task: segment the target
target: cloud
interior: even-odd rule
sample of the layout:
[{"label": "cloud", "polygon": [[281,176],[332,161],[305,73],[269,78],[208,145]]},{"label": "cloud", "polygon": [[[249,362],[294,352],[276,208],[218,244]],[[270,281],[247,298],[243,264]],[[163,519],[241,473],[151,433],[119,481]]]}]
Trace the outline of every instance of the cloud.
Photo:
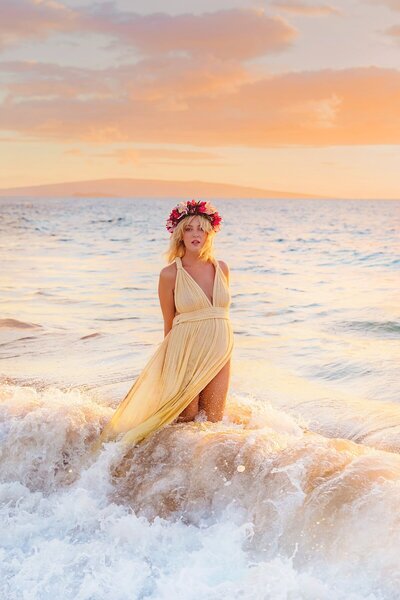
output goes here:
[{"label": "cloud", "polygon": [[[147,15],[119,12],[114,3],[96,4],[73,11],[59,3],[48,0],[4,0],[6,18],[0,25],[0,39],[4,44],[31,36],[44,37],[52,32],[79,31],[102,33],[120,44],[135,47],[141,55],[134,63],[99,69],[69,67],[34,61],[3,61],[0,65],[4,80],[0,118],[0,127],[6,136],[18,134],[32,139],[100,143],[114,142],[163,144],[178,143],[205,146],[267,146],[296,144],[309,145],[399,143],[398,108],[400,104],[400,71],[393,69],[381,69],[377,67],[297,72],[275,75],[261,73],[250,60],[281,51],[292,44],[298,32],[279,17],[268,17],[263,10],[249,9],[222,10],[198,15],[186,14],[173,16],[162,13]],[[143,157],[159,160],[176,159],[178,155],[146,154],[145,150],[122,149],[116,158],[121,161],[139,160]],[[327,9],[325,5],[290,1],[274,3],[299,11]],[[31,18],[32,28],[21,22],[21,16]]]},{"label": "cloud", "polygon": [[400,11],[400,0],[368,0],[370,4],[374,4],[381,5],[385,6],[396,11]]},{"label": "cloud", "polygon": [[146,15],[118,10],[114,3],[109,2],[91,5],[73,10],[58,2],[50,0],[2,0],[2,18],[0,22],[0,49],[29,40],[43,40],[56,33],[103,34],[115,45],[135,48],[142,57],[161,56],[172,53],[181,53],[194,56],[210,56],[225,60],[239,60],[248,59],[283,50],[289,46],[297,36],[297,30],[280,17],[268,16],[260,9],[239,9],[223,10],[195,15],[190,13],[174,15],[163,13],[157,13]]},{"label": "cloud", "polygon": [[0,62],[1,73],[10,75],[10,79],[2,84],[2,90],[6,97],[5,103],[9,104],[15,101],[22,101],[26,99],[75,98],[97,98],[112,97],[113,91],[109,81],[102,79],[101,74],[105,71],[99,71],[75,67],[61,66],[50,63],[42,63],[33,60],[29,61],[6,61]]},{"label": "cloud", "polygon": [[[369,4],[384,6],[395,11],[400,11],[400,0],[367,0]],[[383,33],[386,36],[390,37],[396,42],[400,42],[400,24],[396,24],[384,30],[380,30],[379,33]]]},{"label": "cloud", "polygon": [[298,0],[292,0],[280,1],[271,2],[271,6],[275,7],[287,13],[308,16],[317,16],[338,15],[342,14],[342,11],[335,7],[330,5],[320,4],[307,4]]},{"label": "cloud", "polygon": [[[169,61],[168,68],[176,77],[162,76],[164,62],[159,58],[158,70],[149,69],[148,62],[95,71],[32,64],[30,73],[26,64],[4,63],[25,78],[29,75],[31,88],[36,93],[37,78],[52,76],[59,81],[59,95],[46,98],[26,95],[18,97],[14,88],[9,92],[0,112],[0,128],[9,133],[14,132],[40,139],[73,142],[105,143],[110,142],[191,144],[201,146],[243,146],[264,147],[280,145],[400,144],[400,128],[397,109],[400,104],[400,70],[373,67],[336,70],[307,71],[260,77],[256,80],[230,66],[226,72],[220,61],[211,61],[203,73],[201,64],[194,63],[199,72],[193,71],[193,59],[179,57]],[[62,87],[76,86],[76,94],[63,95]]]},{"label": "cloud", "polygon": [[2,0],[1,10],[0,31],[0,50],[27,40],[45,40],[51,33],[76,31],[79,26],[79,14],[68,8],[62,4],[53,0]]},{"label": "cloud", "polygon": [[59,66],[47,63],[38,63],[34,61],[4,61],[0,63],[1,71],[10,75],[10,80],[3,85],[3,92],[6,96],[5,104],[27,100],[59,98],[74,98],[78,100],[100,99],[125,100],[141,102],[162,103],[164,110],[186,110],[188,98],[194,97],[199,98],[203,96],[210,98],[221,93],[232,93],[245,83],[254,80],[255,76],[240,63],[232,61],[222,61],[214,58],[182,57],[169,58],[163,57],[153,57],[131,64],[110,68],[94,70],[84,68]]},{"label": "cloud", "polygon": [[131,13],[117,13],[111,4],[93,6],[87,19],[91,28],[115,37],[120,42],[133,46],[145,55],[161,55],[172,52],[184,52],[194,56],[205,56],[210,55],[221,59],[240,60],[247,59],[282,50],[288,46],[297,35],[297,31],[279,17],[267,16],[262,9],[240,9],[222,10],[198,15],[188,14],[171,15],[164,13],[145,15]]},{"label": "cloud", "polygon": [[400,42],[400,24],[396,25],[394,25],[384,31],[385,34],[393,38],[394,38],[395,41]]},{"label": "cloud", "polygon": [[291,105],[286,108],[286,115],[296,118],[298,126],[320,129],[325,129],[334,128],[343,99],[334,94],[329,97],[316,100],[305,100]]}]

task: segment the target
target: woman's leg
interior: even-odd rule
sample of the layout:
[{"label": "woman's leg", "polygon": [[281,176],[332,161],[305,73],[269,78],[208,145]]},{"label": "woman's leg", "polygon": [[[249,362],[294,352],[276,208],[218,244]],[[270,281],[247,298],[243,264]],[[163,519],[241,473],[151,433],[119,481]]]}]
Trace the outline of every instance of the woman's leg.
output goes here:
[{"label": "woman's leg", "polygon": [[221,420],[223,416],[229,384],[230,376],[230,368],[231,358],[227,362],[218,373],[207,385],[200,393],[199,403],[200,409],[205,410],[208,420],[213,422]]},{"label": "woman's leg", "polygon": [[199,393],[190,403],[180,414],[177,420],[177,422],[181,422],[190,421],[194,419],[198,413],[199,397]]}]

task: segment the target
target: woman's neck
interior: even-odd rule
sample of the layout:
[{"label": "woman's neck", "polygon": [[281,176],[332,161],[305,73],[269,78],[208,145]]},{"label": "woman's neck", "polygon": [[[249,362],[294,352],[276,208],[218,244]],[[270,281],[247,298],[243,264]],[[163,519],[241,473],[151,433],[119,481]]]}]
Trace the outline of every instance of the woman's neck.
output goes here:
[{"label": "woman's neck", "polygon": [[196,252],[191,252],[190,250],[186,250],[184,256],[183,254],[182,260],[184,260],[186,265],[190,266],[196,264],[204,263],[207,262],[207,261],[200,257],[198,253]]}]

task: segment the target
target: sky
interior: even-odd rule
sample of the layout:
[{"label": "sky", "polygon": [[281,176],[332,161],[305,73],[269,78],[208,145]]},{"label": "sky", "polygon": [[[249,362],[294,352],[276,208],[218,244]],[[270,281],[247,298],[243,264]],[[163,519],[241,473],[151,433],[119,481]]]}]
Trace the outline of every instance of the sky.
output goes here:
[{"label": "sky", "polygon": [[81,0],[0,0],[0,188],[106,178],[130,178],[229,183],[267,189],[349,198],[400,198],[400,0],[267,1],[221,0],[162,0],[97,2]]}]

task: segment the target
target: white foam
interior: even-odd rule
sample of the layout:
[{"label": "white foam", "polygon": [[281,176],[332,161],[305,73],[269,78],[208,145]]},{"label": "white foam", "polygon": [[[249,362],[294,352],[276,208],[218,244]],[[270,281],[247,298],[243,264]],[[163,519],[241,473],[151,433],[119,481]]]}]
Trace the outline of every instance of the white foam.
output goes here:
[{"label": "white foam", "polygon": [[[399,456],[303,432],[292,418],[277,419],[270,407],[254,409],[243,401],[242,408],[232,405],[224,423],[190,423],[167,428],[123,458],[124,450],[119,444],[107,444],[94,462],[82,468],[89,441],[108,417],[111,410],[96,403],[90,395],[78,391],[64,392],[51,388],[41,391],[11,386],[2,390],[2,457],[0,467],[0,541],[0,597],[5,600],[51,600],[158,599],[227,599],[379,600],[392,597],[400,582],[397,555],[399,545],[398,530]],[[68,465],[61,463],[68,451]],[[67,477],[72,468],[73,482]]]}]

